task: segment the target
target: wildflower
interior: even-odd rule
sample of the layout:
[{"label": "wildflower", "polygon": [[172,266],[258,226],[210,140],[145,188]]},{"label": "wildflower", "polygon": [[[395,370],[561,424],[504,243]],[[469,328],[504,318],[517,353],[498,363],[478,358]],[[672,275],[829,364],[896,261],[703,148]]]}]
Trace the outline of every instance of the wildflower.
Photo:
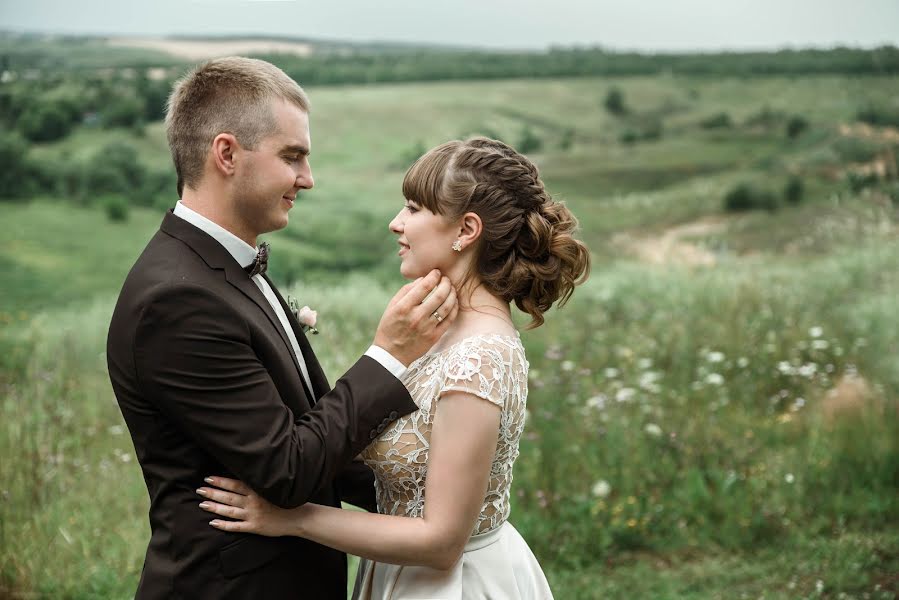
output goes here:
[{"label": "wildflower", "polygon": [[720,352],[715,351],[709,353],[706,358],[709,362],[714,363],[720,363],[724,361],[725,355]]},{"label": "wildflower", "polygon": [[780,361],[777,366],[779,372],[785,375],[790,375],[794,374],[794,369],[790,363],[786,361]]},{"label": "wildflower", "polygon": [[614,368],[607,368],[604,370],[604,374],[606,378],[613,379],[617,377],[619,373],[618,369]]},{"label": "wildflower", "polygon": [[652,359],[648,358],[641,358],[638,362],[638,367],[645,370],[651,368],[653,363],[652,364]]},{"label": "wildflower", "polygon": [[602,498],[607,498],[611,491],[611,486],[607,481],[603,480],[598,480],[592,487],[592,494],[597,497]]},{"label": "wildflower", "polygon": [[599,394],[588,399],[586,405],[590,408],[600,411],[604,409],[607,401],[607,397],[603,394]]},{"label": "wildflower", "polygon": [[660,437],[662,434],[662,429],[658,425],[653,423],[649,423],[644,427],[644,431],[648,434],[654,437]]},{"label": "wildflower", "polygon": [[569,360],[565,360],[560,365],[562,370],[568,372],[573,370],[575,366],[574,362]]},{"label": "wildflower", "polygon": [[554,345],[549,347],[545,353],[545,358],[552,360],[560,360],[563,356],[561,347]]},{"label": "wildflower", "polygon": [[819,595],[823,592],[824,588],[824,582],[821,580],[817,580],[815,585],[816,591]]},{"label": "wildflower", "polygon": [[747,367],[749,365],[749,361],[748,358],[744,357],[740,357],[737,362],[738,367],[743,368]]},{"label": "wildflower", "polygon": [[795,400],[791,409],[795,412],[799,410],[803,407],[804,407],[806,402],[804,398],[800,397]]},{"label": "wildflower", "polygon": [[820,338],[823,333],[823,328],[819,326],[815,326],[811,328],[810,328],[808,332],[809,335],[814,338]]},{"label": "wildflower", "polygon": [[630,528],[636,527],[637,523],[636,519],[632,518],[627,520],[627,526]]},{"label": "wildflower", "polygon": [[124,432],[124,428],[120,425],[112,425],[107,430],[109,434],[115,436],[122,435]]},{"label": "wildflower", "polygon": [[660,373],[652,371],[648,371],[640,375],[639,386],[644,389],[651,392],[658,392],[660,389],[656,382],[660,377]]},{"label": "wildflower", "polygon": [[828,348],[829,344],[827,340],[817,339],[812,341],[811,347],[816,350],[823,350]]},{"label": "wildflower", "polygon": [[789,484],[790,484],[794,483],[795,479],[794,475],[791,473],[787,473],[784,478],[785,482]]},{"label": "wildflower", "polygon": [[723,376],[717,373],[711,373],[706,376],[705,380],[707,384],[719,386],[723,384],[724,380]]},{"label": "wildflower", "polygon": [[808,363],[801,366],[798,370],[799,375],[809,378],[813,377],[817,370],[817,365],[814,363]]},{"label": "wildflower", "polygon": [[636,392],[633,388],[625,387],[617,391],[615,398],[617,402],[627,402],[633,399]]}]

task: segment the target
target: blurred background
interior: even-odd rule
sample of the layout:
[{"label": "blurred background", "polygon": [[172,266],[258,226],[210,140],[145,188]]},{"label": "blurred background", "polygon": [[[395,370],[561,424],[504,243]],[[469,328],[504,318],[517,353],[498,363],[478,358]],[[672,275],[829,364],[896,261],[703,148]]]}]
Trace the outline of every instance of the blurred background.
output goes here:
[{"label": "blurred background", "polygon": [[111,311],[126,273],[177,198],[162,120],[171,83],[193,65],[213,56],[240,54],[269,59],[295,78],[310,94],[315,188],[294,207],[289,228],[271,235],[273,276],[282,289],[318,310],[320,335],[311,340],[333,382],[366,349],[384,305],[402,282],[388,221],[400,208],[403,171],[427,148],[478,133],[509,142],[537,162],[550,192],[574,211],[595,260],[592,276],[566,307],[549,311],[546,326],[523,334],[530,362],[529,420],[516,467],[511,519],[538,555],[558,598],[895,598],[899,592],[899,271],[899,4],[893,1],[575,2],[307,2],[291,1],[1,2],[0,11],[0,379],[0,598],[131,598],[149,535],[146,489],[105,371],[105,338]]}]

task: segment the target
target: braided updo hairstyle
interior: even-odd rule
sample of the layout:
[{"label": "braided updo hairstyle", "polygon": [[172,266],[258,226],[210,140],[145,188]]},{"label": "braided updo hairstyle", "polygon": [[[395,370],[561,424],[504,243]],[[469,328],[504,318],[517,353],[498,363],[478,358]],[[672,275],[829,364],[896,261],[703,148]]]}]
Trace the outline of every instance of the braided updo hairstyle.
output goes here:
[{"label": "braided updo hairstyle", "polygon": [[480,241],[475,249],[474,269],[488,291],[528,313],[533,318],[528,328],[538,327],[544,323],[543,315],[557,300],[561,306],[569,299],[575,287],[587,278],[590,266],[590,257],[586,246],[572,236],[578,221],[564,204],[554,201],[546,191],[534,164],[503,142],[483,137],[475,137],[464,141],[450,141],[433,149],[418,159],[406,173],[403,184],[403,196],[431,211],[451,219],[459,218],[467,212],[474,212],[480,217],[483,225]]}]

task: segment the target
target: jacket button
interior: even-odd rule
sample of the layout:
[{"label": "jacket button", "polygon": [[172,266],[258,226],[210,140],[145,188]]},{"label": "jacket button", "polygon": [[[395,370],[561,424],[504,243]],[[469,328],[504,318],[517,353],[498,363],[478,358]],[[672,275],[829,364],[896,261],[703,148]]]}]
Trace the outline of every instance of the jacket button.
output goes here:
[{"label": "jacket button", "polygon": [[377,432],[380,433],[385,429],[385,425],[384,423],[380,423],[377,428]]},{"label": "jacket button", "polygon": [[370,431],[370,439],[373,439],[377,437],[378,433],[374,429]]},{"label": "jacket button", "polygon": [[389,415],[389,419],[392,421],[397,419],[399,415],[397,411],[391,411]]}]

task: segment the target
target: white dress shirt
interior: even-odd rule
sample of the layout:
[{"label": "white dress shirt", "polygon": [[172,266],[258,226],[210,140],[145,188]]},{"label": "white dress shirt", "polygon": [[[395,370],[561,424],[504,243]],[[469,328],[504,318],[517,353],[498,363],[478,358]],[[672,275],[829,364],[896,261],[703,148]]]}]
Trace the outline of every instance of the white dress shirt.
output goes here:
[{"label": "white dress shirt", "polygon": [[[257,250],[224,228],[189,208],[178,201],[173,213],[211,236],[227,250],[240,266],[245,268],[254,262],[257,254]],[[309,390],[313,390],[305,361],[288,318],[270,285],[261,275],[257,274],[252,279],[271,306],[278,318],[289,340],[293,351],[301,368],[303,378]],[[378,362],[399,379],[406,372],[406,367],[387,351],[377,346],[373,345],[364,353]]]}]

